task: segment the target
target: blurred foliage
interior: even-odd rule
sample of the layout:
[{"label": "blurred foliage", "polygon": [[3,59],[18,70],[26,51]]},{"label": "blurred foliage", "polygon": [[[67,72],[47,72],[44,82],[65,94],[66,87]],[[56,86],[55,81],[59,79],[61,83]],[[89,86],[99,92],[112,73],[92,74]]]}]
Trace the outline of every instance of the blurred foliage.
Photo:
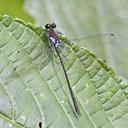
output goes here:
[{"label": "blurred foliage", "polygon": [[12,17],[17,17],[22,19],[26,21],[33,22],[34,22],[34,18],[33,18],[26,12],[25,12],[23,8],[24,0],[0,0],[0,13],[1,15],[8,14],[14,16]]}]

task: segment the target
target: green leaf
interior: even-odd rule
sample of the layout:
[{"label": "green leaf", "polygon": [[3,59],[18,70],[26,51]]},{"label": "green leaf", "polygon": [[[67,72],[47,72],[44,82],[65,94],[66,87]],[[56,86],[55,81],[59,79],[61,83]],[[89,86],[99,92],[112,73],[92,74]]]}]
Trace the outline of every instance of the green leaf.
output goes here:
[{"label": "green leaf", "polygon": [[[128,54],[127,50],[128,48],[128,44],[127,42],[128,38],[127,34],[128,29],[127,28],[128,24],[127,19],[127,14],[128,8],[127,10],[128,1],[126,0],[115,2],[116,1],[106,0],[72,0],[39,0],[37,1],[25,0],[25,7],[28,12],[34,17],[37,23],[44,26],[47,23],[51,22],[55,22],[57,25],[59,30],[66,35],[71,39],[77,38],[79,39],[83,37],[90,37],[83,40],[76,41],[75,43],[79,44],[92,50],[101,58],[105,59],[109,65],[110,65],[120,74],[126,78],[128,78],[127,66],[128,64],[127,58]],[[114,37],[109,36],[109,34],[104,35],[100,35],[100,34],[104,34],[107,33],[114,33]],[[99,35],[97,36],[92,36],[94,35]]]},{"label": "green leaf", "polygon": [[51,54],[51,50],[48,46],[48,42],[46,36],[44,35],[45,31],[43,28],[36,27],[30,24],[23,23],[24,21],[7,16],[1,16],[0,19],[0,126],[3,128],[9,128],[13,127],[18,128],[33,128],[38,127],[38,123],[42,121],[43,128],[47,127],[56,128],[97,128],[101,127],[106,128],[128,128],[128,120],[127,122],[128,114],[128,109],[127,90],[128,84],[124,79],[117,76],[112,69],[107,66],[104,61],[103,61],[97,57],[92,53],[86,49],[75,45],[70,42],[65,36],[59,35],[63,43],[61,48],[62,52],[61,56],[65,55],[64,56],[64,64],[66,67],[67,73],[73,89],[78,101],[81,113],[81,117],[76,117],[73,111],[73,107],[71,99],[65,78],[56,54]]}]

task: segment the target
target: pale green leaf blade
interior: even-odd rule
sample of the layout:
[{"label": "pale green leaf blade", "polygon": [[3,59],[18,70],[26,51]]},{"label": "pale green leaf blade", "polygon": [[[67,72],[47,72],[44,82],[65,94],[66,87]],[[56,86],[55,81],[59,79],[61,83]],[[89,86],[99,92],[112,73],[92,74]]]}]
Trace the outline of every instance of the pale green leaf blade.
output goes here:
[{"label": "pale green leaf blade", "polygon": [[[101,127],[108,128],[119,128],[124,126],[127,127],[127,103],[128,105],[127,96],[127,83],[120,79],[115,74],[107,65],[96,57],[91,53],[85,49],[80,47],[72,45],[64,36],[60,37],[63,43],[62,48],[63,55],[68,59],[68,61],[64,61],[70,81],[78,101],[82,115],[79,119],[75,117],[72,107],[72,103],[65,78],[62,70],[57,58],[51,55],[46,37],[42,35],[44,29],[25,24],[22,20],[14,19],[8,16],[1,16],[0,21],[0,90],[0,126],[3,128],[13,127],[20,128],[29,127],[33,128],[37,127],[38,122],[41,121],[44,127],[59,128],[81,128],[85,127],[90,128],[97,128]],[[52,58],[48,60],[50,54]]]}]

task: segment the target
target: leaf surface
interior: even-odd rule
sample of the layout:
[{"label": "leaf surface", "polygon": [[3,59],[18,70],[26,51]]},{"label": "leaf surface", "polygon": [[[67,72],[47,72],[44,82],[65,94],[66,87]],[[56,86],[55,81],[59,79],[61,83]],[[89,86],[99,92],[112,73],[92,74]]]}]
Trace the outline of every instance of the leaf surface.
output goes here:
[{"label": "leaf surface", "polygon": [[19,128],[33,128],[37,127],[38,123],[42,122],[44,128],[46,127],[53,128],[84,128],[82,127],[91,128],[97,128],[101,127],[106,128],[127,128],[128,124],[127,119],[128,113],[127,115],[128,110],[127,89],[128,85],[126,81],[115,74],[113,70],[106,65],[106,63],[97,57],[92,53],[86,49],[75,45],[70,42],[66,37],[59,35],[62,42],[61,50],[62,50],[61,56],[65,55],[64,56],[64,64],[66,68],[68,76],[80,107],[82,116],[77,118],[73,111],[73,106],[67,85],[61,66],[55,53],[48,46],[48,42],[46,36],[44,35],[45,31],[43,28],[36,27],[30,24],[26,24],[21,20],[13,18],[9,16],[1,16],[0,19],[0,88],[0,126],[3,128],[8,128],[12,127]]}]

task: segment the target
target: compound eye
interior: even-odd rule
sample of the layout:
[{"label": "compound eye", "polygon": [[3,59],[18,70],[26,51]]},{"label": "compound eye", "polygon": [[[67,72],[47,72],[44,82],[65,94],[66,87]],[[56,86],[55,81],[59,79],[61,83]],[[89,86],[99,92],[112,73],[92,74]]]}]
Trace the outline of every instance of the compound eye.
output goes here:
[{"label": "compound eye", "polygon": [[56,28],[56,24],[54,23],[51,24],[52,28]]},{"label": "compound eye", "polygon": [[50,27],[50,24],[46,24],[45,27],[47,29],[51,28]]}]

